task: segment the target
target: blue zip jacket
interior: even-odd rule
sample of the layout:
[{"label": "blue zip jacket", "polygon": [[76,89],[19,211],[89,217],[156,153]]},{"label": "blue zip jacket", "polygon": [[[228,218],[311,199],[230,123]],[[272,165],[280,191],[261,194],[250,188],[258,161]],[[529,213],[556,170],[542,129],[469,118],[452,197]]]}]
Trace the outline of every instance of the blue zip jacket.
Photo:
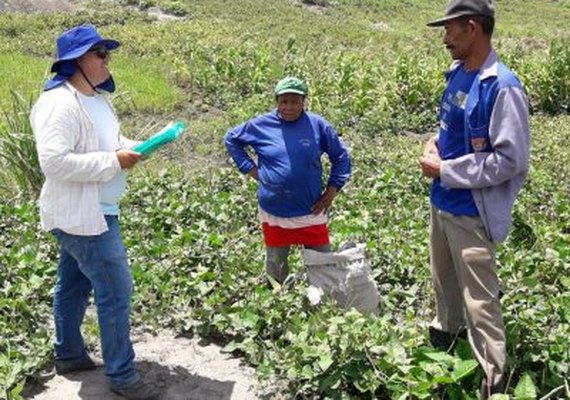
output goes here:
[{"label": "blue zip jacket", "polygon": [[[501,242],[506,238],[512,221],[512,211],[516,197],[521,189],[529,168],[529,151],[530,143],[528,101],[521,83],[514,73],[498,60],[495,52],[491,51],[470,89],[465,110],[465,144],[467,154],[455,159],[443,160],[441,164],[441,184],[447,187],[454,188],[470,189],[490,241]],[[451,69],[451,75],[460,64],[456,62]]]},{"label": "blue zip jacket", "polygon": [[320,197],[323,190],[323,170],[321,159],[323,153],[327,154],[331,164],[331,169],[327,185],[341,189],[350,177],[351,171],[351,160],[348,152],[335,131],[325,119],[315,114],[304,112],[296,121],[288,122],[280,118],[276,110],[250,120],[228,131],[225,136],[225,144],[229,153],[240,171],[245,174],[251,171],[257,165],[246,151],[246,147],[250,147],[256,153],[259,179],[258,198],[260,207],[267,212],[278,217],[297,217],[311,214],[311,208]]}]

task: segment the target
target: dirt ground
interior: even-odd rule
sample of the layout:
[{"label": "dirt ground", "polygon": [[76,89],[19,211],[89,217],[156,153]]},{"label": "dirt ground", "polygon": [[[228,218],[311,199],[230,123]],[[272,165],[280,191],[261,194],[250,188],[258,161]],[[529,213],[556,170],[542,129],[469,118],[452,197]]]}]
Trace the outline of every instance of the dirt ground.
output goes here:
[{"label": "dirt ground", "polygon": [[68,0],[0,0],[0,12],[4,11],[29,13],[32,12],[45,12],[68,11],[73,11],[74,8]]},{"label": "dirt ground", "polygon": [[[177,338],[165,332],[155,336],[149,334],[133,335],[133,344],[135,349],[137,366],[142,376],[155,382],[161,390],[161,400],[254,400],[259,398],[253,368],[243,365],[239,360],[221,352],[219,347],[212,344],[202,345],[198,339]],[[115,395],[109,390],[105,379],[104,368],[99,368],[93,371],[80,372],[62,376],[50,374],[42,380],[31,382],[25,389],[23,395],[25,399],[42,400],[120,400],[124,398]]]}]

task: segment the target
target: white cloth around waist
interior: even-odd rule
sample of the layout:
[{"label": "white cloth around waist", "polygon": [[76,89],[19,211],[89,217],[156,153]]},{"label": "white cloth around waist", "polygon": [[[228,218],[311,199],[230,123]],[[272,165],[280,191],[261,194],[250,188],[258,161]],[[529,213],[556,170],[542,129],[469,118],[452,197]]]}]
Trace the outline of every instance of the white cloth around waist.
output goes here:
[{"label": "white cloth around waist", "polygon": [[296,217],[279,217],[268,213],[259,206],[259,216],[261,224],[266,223],[271,226],[275,226],[286,229],[294,229],[303,228],[311,226],[327,224],[327,215],[323,212],[317,215],[312,214]]}]

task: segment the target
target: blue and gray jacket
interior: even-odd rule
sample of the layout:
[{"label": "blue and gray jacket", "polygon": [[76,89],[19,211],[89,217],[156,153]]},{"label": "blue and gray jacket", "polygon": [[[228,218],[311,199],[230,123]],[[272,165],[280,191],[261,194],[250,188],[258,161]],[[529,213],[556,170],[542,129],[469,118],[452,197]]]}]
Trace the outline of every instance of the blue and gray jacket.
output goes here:
[{"label": "blue and gray jacket", "polygon": [[[523,87],[517,76],[499,61],[495,52],[491,51],[470,89],[465,110],[465,143],[467,154],[455,159],[443,160],[441,166],[441,182],[444,187],[454,188],[471,189],[480,216],[490,239],[494,242],[501,242],[506,238],[512,221],[512,211],[514,203],[526,177],[529,165],[529,149],[530,143],[528,101]],[[460,63],[455,61],[448,74],[448,78],[455,72]]]}]

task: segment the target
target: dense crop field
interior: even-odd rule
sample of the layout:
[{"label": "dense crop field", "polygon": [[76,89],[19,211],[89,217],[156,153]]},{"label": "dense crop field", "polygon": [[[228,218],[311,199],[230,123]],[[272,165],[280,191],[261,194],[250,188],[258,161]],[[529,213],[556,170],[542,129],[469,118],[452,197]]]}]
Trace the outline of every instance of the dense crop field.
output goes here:
[{"label": "dense crop field", "polygon": [[[54,239],[38,228],[36,164],[28,135],[13,136],[13,132],[30,132],[26,117],[47,73],[56,35],[64,28],[83,22],[96,23],[104,34],[124,42],[112,65],[119,90],[113,95],[126,135],[143,138],[171,119],[184,118],[191,130],[180,143],[161,152],[130,173],[130,190],[122,203],[123,232],[135,280],[133,319],[136,326],[152,331],[168,327],[181,334],[208,337],[256,367],[260,377],[281,381],[289,398],[475,399],[481,375],[465,341],[450,355],[430,348],[426,328],[433,311],[427,244],[429,182],[421,176],[417,160],[423,141],[435,131],[438,99],[443,87],[442,72],[449,63],[439,31],[426,28],[424,22],[441,14],[445,1],[357,0],[284,1],[161,0],[75,1],[90,7],[73,14],[41,15],[0,14],[0,251],[0,397],[15,399],[30,376],[51,363],[51,306],[57,256]],[[514,399],[570,398],[570,163],[570,29],[570,0],[497,0],[498,28],[494,44],[506,63],[518,72],[526,86],[532,106],[532,164],[529,179],[515,207],[515,222],[509,239],[499,247],[502,301],[508,335],[509,395]],[[355,175],[330,212],[334,246],[345,240],[364,242],[381,294],[381,313],[369,318],[328,304],[315,308],[308,305],[303,279],[283,287],[267,285],[263,270],[263,248],[257,220],[254,183],[235,172],[220,143],[226,129],[273,106],[272,87],[285,73],[303,76],[310,84],[310,109],[324,115],[338,130],[352,151]],[[154,5],[181,18],[158,23],[145,12]],[[84,325],[89,345],[97,345],[97,321],[89,318]],[[292,269],[302,277],[302,264],[295,252]]]}]

